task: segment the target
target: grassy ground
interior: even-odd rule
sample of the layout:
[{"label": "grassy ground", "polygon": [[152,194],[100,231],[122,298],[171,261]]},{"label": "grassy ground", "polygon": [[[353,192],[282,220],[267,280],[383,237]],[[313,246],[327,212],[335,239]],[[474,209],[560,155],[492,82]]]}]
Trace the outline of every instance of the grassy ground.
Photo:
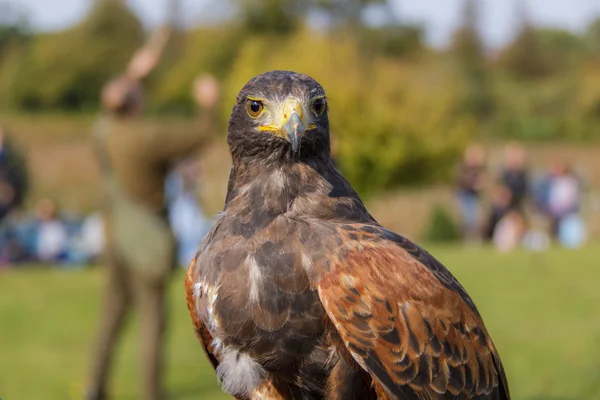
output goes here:
[{"label": "grassy ground", "polygon": [[[589,247],[581,252],[555,249],[543,254],[519,253],[503,255],[484,249],[435,248],[431,249],[458,277],[476,301],[503,359],[514,399],[537,400],[600,399],[600,291],[597,286],[600,281],[600,248]],[[0,397],[6,400],[61,400],[82,398],[90,348],[97,317],[99,292],[102,282],[102,270],[76,271],[28,269],[7,271],[0,276]],[[171,326],[167,345],[168,353],[167,380],[171,399],[224,399],[216,383],[216,379],[193,335],[182,292],[182,273],[176,276],[171,287]],[[133,317],[122,345],[112,383],[112,391],[117,399],[137,399],[136,322]]]}]

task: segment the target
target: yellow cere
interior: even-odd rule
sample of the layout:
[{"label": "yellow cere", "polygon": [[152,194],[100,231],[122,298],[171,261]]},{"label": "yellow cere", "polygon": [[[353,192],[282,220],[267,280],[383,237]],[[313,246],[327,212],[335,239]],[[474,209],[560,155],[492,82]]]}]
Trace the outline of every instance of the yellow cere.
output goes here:
[{"label": "yellow cere", "polygon": [[[271,132],[282,137],[284,136],[283,129],[293,113],[296,112],[307,128],[305,129],[308,131],[316,128],[316,124],[312,123],[306,119],[303,105],[301,101],[293,97],[288,97],[281,103],[265,102],[263,99],[248,97],[249,100],[262,101],[265,107],[265,111],[261,115],[263,125],[258,126],[258,130],[266,132]],[[311,116],[311,113],[305,113],[310,116]]]}]

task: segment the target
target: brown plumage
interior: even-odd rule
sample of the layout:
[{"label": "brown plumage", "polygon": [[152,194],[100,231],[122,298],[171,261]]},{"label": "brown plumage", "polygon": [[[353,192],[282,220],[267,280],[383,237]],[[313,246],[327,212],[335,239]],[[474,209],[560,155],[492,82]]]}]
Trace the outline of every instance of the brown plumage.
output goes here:
[{"label": "brown plumage", "polygon": [[185,283],[187,302],[198,337],[214,367],[225,391],[240,399],[500,399],[510,399],[502,364],[474,303],[449,271],[428,253],[410,241],[381,227],[369,214],[353,189],[334,167],[330,157],[328,120],[323,88],[310,77],[292,72],[274,71],[255,77],[240,91],[230,119],[228,136],[233,162],[225,208],[189,268]]}]

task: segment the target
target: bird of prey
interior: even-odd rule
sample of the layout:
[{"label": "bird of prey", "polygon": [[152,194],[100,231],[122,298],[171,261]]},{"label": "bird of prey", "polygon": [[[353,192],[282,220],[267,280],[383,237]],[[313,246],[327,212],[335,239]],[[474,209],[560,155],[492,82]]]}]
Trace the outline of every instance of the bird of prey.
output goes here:
[{"label": "bird of prey", "polygon": [[501,360],[472,299],[451,273],[425,250],[405,238],[382,227],[371,216],[351,186],[334,167],[331,160],[327,101],[323,87],[307,75],[286,71],[271,71],[251,79],[240,91],[230,117],[227,138],[233,162],[224,209],[190,265],[185,281],[186,297],[196,333],[221,382],[222,389],[238,399],[329,399],[333,400],[370,399],[394,400],[421,399],[510,399],[509,391]]}]

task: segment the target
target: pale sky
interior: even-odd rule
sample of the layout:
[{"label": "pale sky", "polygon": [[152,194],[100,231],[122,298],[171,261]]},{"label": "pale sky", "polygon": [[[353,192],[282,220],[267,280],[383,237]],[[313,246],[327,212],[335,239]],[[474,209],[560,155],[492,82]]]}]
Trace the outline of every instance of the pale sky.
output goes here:
[{"label": "pale sky", "polygon": [[[491,47],[497,47],[510,39],[511,28],[514,23],[514,11],[519,1],[526,1],[530,17],[533,22],[540,25],[558,27],[580,31],[593,19],[600,16],[600,0],[481,0],[482,6],[481,30],[486,43]],[[428,40],[432,45],[441,46],[447,44],[452,32],[459,23],[461,0],[392,0],[394,10],[399,19],[421,23],[425,26]],[[93,0],[7,0],[25,8],[29,11],[32,24],[37,30],[55,30],[64,28],[78,21],[85,14]],[[180,0],[183,9],[181,16],[186,23],[191,24],[201,21],[210,21],[225,15],[231,11],[224,0]],[[167,0],[127,0],[128,4],[136,11],[146,25],[153,26],[161,22],[166,14]]]}]

